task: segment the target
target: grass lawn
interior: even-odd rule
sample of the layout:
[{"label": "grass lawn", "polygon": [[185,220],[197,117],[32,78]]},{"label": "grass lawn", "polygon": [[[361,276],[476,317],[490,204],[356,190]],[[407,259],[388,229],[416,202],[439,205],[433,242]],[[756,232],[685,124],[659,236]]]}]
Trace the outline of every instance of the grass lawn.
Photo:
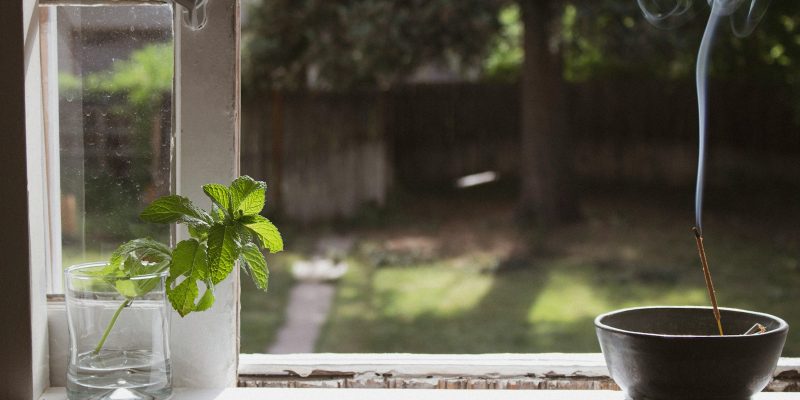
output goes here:
[{"label": "grass lawn", "polygon": [[[597,314],[617,308],[641,305],[706,305],[708,301],[691,230],[693,220],[690,189],[662,190],[594,190],[582,201],[583,220],[543,235],[534,231],[517,229],[514,217],[514,196],[490,188],[464,193],[417,197],[369,223],[336,228],[334,233],[354,237],[357,243],[348,258],[351,268],[339,283],[334,306],[317,345],[318,352],[408,352],[431,353],[538,352],[598,352],[592,321]],[[721,305],[759,310],[781,316],[794,326],[800,326],[800,263],[797,256],[800,236],[795,224],[800,216],[800,190],[772,192],[764,188],[747,192],[713,191],[708,194],[705,228],[707,250]],[[245,283],[242,294],[242,351],[263,351],[279,321],[291,280],[281,260],[287,260],[311,248],[309,235],[290,228],[285,235],[292,256],[274,256],[271,293],[256,300]],[[784,355],[800,357],[800,336],[791,330]]]}]

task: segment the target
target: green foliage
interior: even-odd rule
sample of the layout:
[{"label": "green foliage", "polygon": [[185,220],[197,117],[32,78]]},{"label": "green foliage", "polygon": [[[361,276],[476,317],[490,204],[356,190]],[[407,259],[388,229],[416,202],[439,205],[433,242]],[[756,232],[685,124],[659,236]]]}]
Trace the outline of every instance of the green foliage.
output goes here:
[{"label": "green foliage", "polygon": [[168,295],[170,302],[175,310],[183,317],[197,308],[193,300],[198,297],[199,291],[196,279],[188,278],[177,285],[173,287],[168,291]]},{"label": "green foliage", "polygon": [[[524,27],[520,17],[519,1],[467,1],[445,0],[434,1],[350,0],[295,2],[283,0],[263,0],[252,11],[252,21],[246,29],[246,80],[253,86],[272,88],[305,88],[311,82],[315,88],[347,89],[375,85],[386,86],[403,79],[418,66],[436,62],[467,69],[480,65],[482,75],[491,80],[513,81],[519,78],[524,55],[522,39]],[[690,79],[693,73],[696,53],[709,11],[706,1],[696,1],[694,7],[695,19],[673,30],[662,30],[652,26],[643,18],[636,2],[629,0],[569,0],[557,3],[560,27],[552,32],[551,44],[558,45],[563,57],[564,77],[569,81],[582,81],[612,76],[635,75],[665,79]],[[714,55],[712,75],[725,79],[743,76],[792,84],[800,79],[800,8],[791,2],[775,2],[771,6],[761,24],[750,38],[736,38],[726,26],[721,30]]]},{"label": "green foliage", "polygon": [[229,214],[234,216],[255,215],[264,207],[265,201],[265,195],[266,185],[262,182],[258,182],[246,179],[238,178],[231,184],[230,195],[230,203]]},{"label": "green foliage", "polygon": [[[87,76],[84,85],[84,90],[97,93],[126,93],[130,102],[138,107],[146,107],[159,101],[164,93],[171,91],[173,80],[174,63],[173,46],[169,44],[152,44],[133,52],[128,60],[116,62],[110,70],[96,73]],[[64,84],[70,84],[67,79]]]},{"label": "green foliage", "polygon": [[[212,201],[212,210],[210,214],[196,206],[187,198],[175,195],[165,196],[153,201],[140,215],[145,222],[164,224],[179,223],[188,225],[191,238],[178,243],[173,250],[152,239],[136,239],[121,245],[112,255],[109,265],[101,272],[115,279],[126,277],[125,283],[116,286],[118,292],[129,298],[141,296],[151,290],[156,283],[148,281],[132,281],[135,276],[168,270],[167,296],[174,309],[182,316],[210,308],[214,303],[213,287],[228,277],[232,271],[237,259],[259,289],[267,290],[268,270],[262,251],[267,250],[273,253],[283,250],[283,242],[280,234],[273,224],[259,214],[263,210],[266,185],[247,176],[238,177],[229,187],[218,184],[208,184],[202,188]],[[205,293],[198,299],[200,293],[199,282],[205,286]]]},{"label": "green foliage", "polygon": [[507,1],[496,0],[347,0],[313,1],[263,0],[251,12],[251,21],[245,31],[247,38],[245,72],[247,87],[257,86],[268,89],[281,88],[297,89],[311,86],[315,88],[342,89],[377,86],[388,86],[406,77],[421,65],[432,64],[446,65],[455,70],[464,71],[481,62],[500,27],[498,12]]},{"label": "green foliage", "polygon": [[125,243],[114,251],[107,266],[92,272],[92,274],[104,280],[126,298],[130,299],[144,295],[151,291],[159,283],[159,278],[152,276],[159,274],[168,268],[172,260],[172,251],[166,246],[149,238],[140,238]]},{"label": "green foliage", "polygon": [[192,225],[208,225],[211,219],[209,215],[202,210],[193,205],[189,199],[182,196],[174,195],[168,195],[155,200],[139,215],[143,221],[151,223],[169,223],[180,222]]},{"label": "green foliage", "polygon": [[501,28],[493,40],[490,50],[485,60],[483,68],[488,79],[497,81],[512,82],[519,79],[521,67],[524,57],[524,52],[522,46],[524,28],[521,20],[520,9],[517,4],[512,4],[500,10],[499,17]]},{"label": "green foliage", "polygon": [[[149,44],[132,52],[127,59],[116,60],[108,69],[76,76],[62,71],[59,75],[59,93],[67,102],[77,98],[84,103],[86,115],[82,117],[87,130],[83,134],[87,150],[92,146],[105,146],[106,152],[95,156],[88,150],[81,167],[84,175],[66,174],[62,175],[62,190],[86,199],[85,208],[87,215],[85,229],[87,237],[117,240],[147,235],[163,239],[168,232],[139,222],[135,210],[141,209],[144,199],[161,193],[154,189],[158,182],[154,182],[154,168],[160,164],[154,160],[154,123],[169,121],[171,88],[173,84],[173,47],[171,43]],[[101,125],[119,133],[119,140],[98,141],[93,139],[104,134],[87,128],[101,119],[106,121]],[[167,152],[166,144],[161,144],[161,152]]]},{"label": "green foliage", "polygon": [[[574,0],[565,3],[560,38],[564,60],[564,75],[568,80],[579,81],[612,75],[637,75],[667,79],[689,79],[693,76],[697,50],[710,12],[705,1],[695,1],[694,8],[695,17],[685,25],[669,30],[655,28],[643,18],[636,2],[624,0],[602,0],[598,1]],[[727,22],[721,26],[713,55],[711,74],[720,79],[750,79],[791,83],[800,78],[800,72],[795,65],[800,59],[800,10],[793,2],[772,2],[764,20],[750,37],[738,38],[732,34]]]},{"label": "green foliage", "polygon": [[219,224],[215,224],[209,231],[207,240],[208,244],[208,253],[209,271],[212,284],[220,283],[233,269],[233,263],[237,258],[241,248],[237,248],[237,242],[234,238],[235,232],[233,227]]},{"label": "green foliage", "polygon": [[247,270],[256,285],[259,289],[266,290],[268,285],[268,281],[269,273],[264,256],[258,248],[258,247],[251,243],[247,243],[242,249],[242,256],[247,266]]},{"label": "green foliage", "polygon": [[202,243],[195,239],[188,239],[178,243],[173,253],[173,261],[170,267],[170,282],[174,281],[176,277],[184,275],[199,280],[205,280],[209,273],[207,261],[207,244]]},{"label": "green foliage", "polygon": [[251,215],[241,218],[240,223],[256,236],[263,247],[270,250],[271,253],[279,252],[283,250],[283,243],[280,234],[274,224],[267,219],[259,215]]}]

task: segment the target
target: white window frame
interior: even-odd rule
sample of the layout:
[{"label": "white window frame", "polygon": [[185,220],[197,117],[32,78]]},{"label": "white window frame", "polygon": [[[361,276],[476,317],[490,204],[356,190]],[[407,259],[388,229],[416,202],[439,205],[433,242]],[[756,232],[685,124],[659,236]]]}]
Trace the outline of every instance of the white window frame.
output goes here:
[{"label": "white window frame", "polygon": [[[0,234],[0,246],[6,266],[0,269],[0,293],[9,298],[0,303],[0,311],[5,317],[1,337],[4,343],[17,343],[12,353],[0,359],[0,398],[38,398],[48,386],[64,386],[66,373],[67,333],[63,301],[46,302],[47,284],[46,270],[52,259],[47,242],[48,218],[47,169],[45,165],[47,146],[43,132],[46,121],[43,105],[43,91],[48,90],[42,82],[39,34],[39,12],[37,0],[0,1],[0,24],[3,35],[0,86],[6,91],[2,94],[0,117],[6,130],[0,137],[0,166],[9,196],[1,196],[0,204],[8,215],[4,221],[10,226]],[[229,182],[238,175],[240,74],[239,59],[239,0],[211,0],[207,6],[207,22],[202,30],[196,31],[184,26],[179,8],[176,14],[175,48],[176,52],[175,101],[176,191],[198,202],[207,202],[199,186],[209,181]],[[226,282],[216,287],[216,305],[210,310],[182,320],[178,315],[172,318],[171,346],[175,387],[214,388],[235,386],[237,380],[239,285],[237,272]],[[179,239],[187,233],[178,231]]]},{"label": "white window frame", "polygon": [[[0,250],[5,264],[0,270],[0,312],[5,317],[0,339],[7,351],[0,359],[0,398],[38,398],[48,386],[64,386],[66,362],[66,322],[63,302],[46,302],[47,226],[48,201],[44,155],[47,148],[43,133],[45,122],[42,101],[44,88],[41,79],[37,0],[4,1],[0,2],[0,53],[0,87],[5,91],[0,98],[0,122],[6,131],[0,134],[0,167],[5,185],[0,207],[5,214],[4,227],[0,234]],[[218,388],[236,386],[238,375],[292,377],[331,373],[420,377],[487,377],[552,375],[603,376],[606,370],[600,354],[551,355],[547,354],[485,355],[312,354],[283,356],[260,354],[239,356],[239,277],[237,271],[231,279],[217,287],[216,304],[211,310],[184,319],[172,317],[172,355],[175,387]],[[175,42],[176,54],[176,190],[195,201],[206,202],[199,186],[207,181],[228,182],[239,174],[240,40],[239,0],[209,0],[205,29],[194,31],[176,22]],[[800,371],[800,359],[782,359],[778,372]],[[185,237],[186,232],[178,232],[178,238]]]}]

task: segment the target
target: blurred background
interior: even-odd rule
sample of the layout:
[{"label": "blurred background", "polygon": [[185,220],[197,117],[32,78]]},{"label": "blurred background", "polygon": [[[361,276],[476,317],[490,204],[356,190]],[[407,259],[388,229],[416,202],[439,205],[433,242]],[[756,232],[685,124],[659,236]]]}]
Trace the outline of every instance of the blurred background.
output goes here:
[{"label": "blurred background", "polygon": [[[710,9],[704,0],[695,5],[696,18],[673,30],[656,29],[644,19],[635,1],[338,0],[316,1],[249,0],[244,9],[242,173],[267,178],[270,216],[283,230],[288,252],[269,257],[272,284],[266,296],[243,284],[242,352],[409,352],[432,353],[532,352],[597,352],[592,319],[601,312],[636,305],[708,303],[692,233],[698,114],[694,77],[695,58]],[[707,249],[721,305],[770,311],[800,325],[800,239],[797,223],[800,212],[800,8],[791,2],[774,2],[754,35],[739,40],[723,25],[714,48],[710,86],[710,145],[705,225]],[[800,337],[791,333],[785,355],[800,355]]]},{"label": "blurred background", "polygon": [[[695,2],[695,18],[669,31],[650,26],[633,0],[244,0],[243,8],[241,172],[268,182],[267,216],[282,229],[287,251],[267,257],[271,274],[268,294],[242,283],[241,341],[243,353],[349,352],[481,353],[500,352],[598,352],[592,318],[611,309],[640,305],[706,305],[708,301],[692,233],[698,116],[694,77],[695,58],[709,10],[705,1]],[[721,305],[773,313],[800,327],[800,101],[800,8],[792,1],[775,1],[752,36],[737,39],[724,25],[717,36],[710,73],[709,148],[704,227],[706,248]],[[122,241],[145,234],[166,240],[169,233],[137,222],[138,210],[170,188],[172,10],[168,6],[62,9],[58,11],[59,48],[61,205],[64,265],[103,258]],[[790,332],[784,356],[800,356],[800,335]],[[128,25],[108,28],[101,21],[114,19]]]}]

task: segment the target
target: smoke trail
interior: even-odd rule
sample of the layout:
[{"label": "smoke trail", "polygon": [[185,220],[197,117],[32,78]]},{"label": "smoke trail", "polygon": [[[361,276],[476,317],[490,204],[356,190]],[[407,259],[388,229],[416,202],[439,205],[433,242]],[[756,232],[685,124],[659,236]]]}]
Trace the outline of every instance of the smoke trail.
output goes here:
[{"label": "smoke trail", "polygon": [[693,0],[637,0],[645,18],[652,24],[660,28],[669,29],[674,28],[686,22],[694,17]]},{"label": "smoke trail", "polygon": [[[763,16],[771,0],[751,0],[748,7],[741,7],[746,0],[709,0],[711,11],[701,42],[700,48],[698,52],[696,68],[696,80],[698,103],[699,129],[699,137],[697,175],[695,199],[695,225],[700,235],[703,235],[702,218],[706,163],[707,158],[708,116],[707,108],[708,104],[708,71],[710,59],[710,54],[716,32],[721,19],[726,16],[731,16],[731,28],[737,36],[745,36],[750,34]],[[743,13],[738,10],[748,9]]]},{"label": "smoke trail", "polygon": [[731,15],[731,28],[735,35],[740,38],[750,35],[764,16],[772,0],[751,1],[750,7],[741,7]]},{"label": "smoke trail", "polygon": [[[701,42],[697,57],[696,72],[696,77],[699,123],[699,140],[695,205],[695,223],[698,233],[702,235],[702,211],[707,152],[707,137],[708,73],[711,49],[722,17],[730,17],[731,29],[736,36],[743,37],[752,33],[766,12],[771,0],[707,0],[712,9]],[[693,0],[637,0],[645,18],[657,27],[668,28],[677,26],[685,22],[693,16]]]},{"label": "smoke trail", "polygon": [[704,189],[706,160],[707,148],[706,150],[707,132],[707,85],[708,67],[711,47],[713,43],[714,38],[721,16],[719,2],[715,1],[712,5],[711,14],[704,33],[698,53],[696,67],[696,81],[698,104],[699,126],[699,142],[697,172],[695,199],[695,214],[696,220],[695,225],[699,233],[702,235],[702,209]]}]

